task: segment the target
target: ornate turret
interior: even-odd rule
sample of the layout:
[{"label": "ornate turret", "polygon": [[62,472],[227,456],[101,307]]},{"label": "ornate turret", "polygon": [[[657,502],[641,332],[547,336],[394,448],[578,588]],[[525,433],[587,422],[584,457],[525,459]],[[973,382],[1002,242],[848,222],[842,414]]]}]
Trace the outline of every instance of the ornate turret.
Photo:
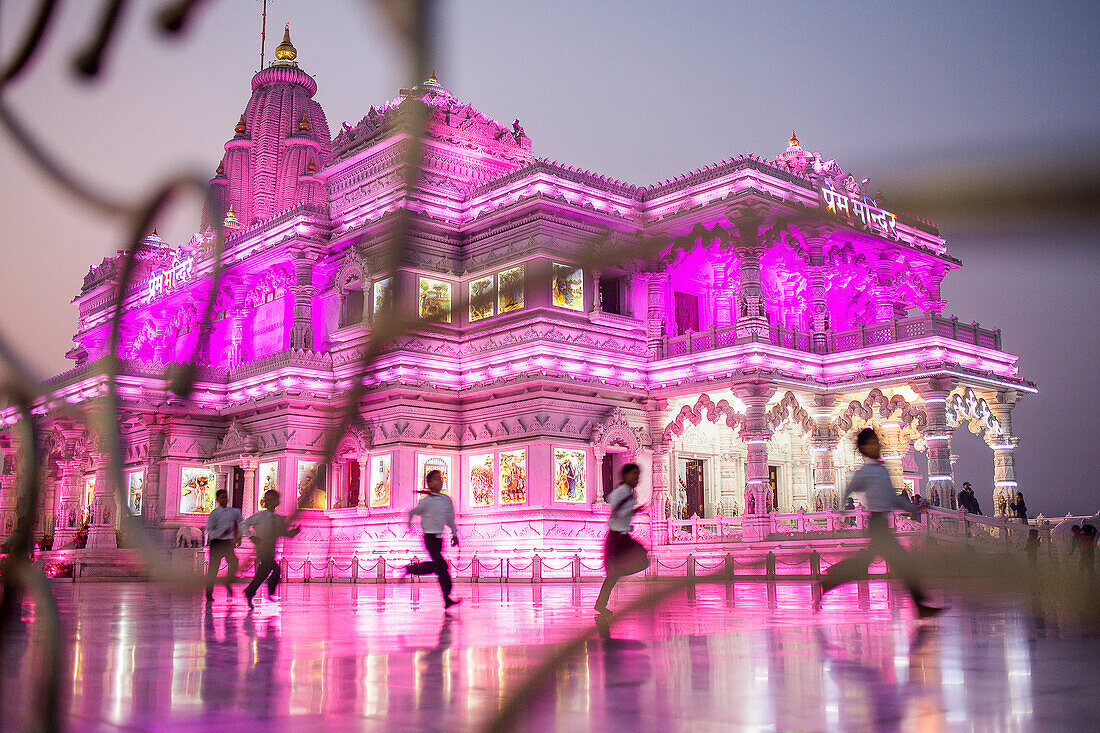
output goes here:
[{"label": "ornate turret", "polygon": [[324,199],[323,185],[309,165],[312,159],[315,169],[323,169],[331,157],[331,139],[324,110],[313,98],[317,90],[316,81],[297,64],[298,52],[291,41],[288,22],[281,42],[275,50],[275,61],[252,77],[252,95],[235,129],[236,136],[226,143],[222,166],[223,174],[213,179],[224,212],[232,207],[242,229],[269,218],[291,207],[304,203],[322,203]]}]

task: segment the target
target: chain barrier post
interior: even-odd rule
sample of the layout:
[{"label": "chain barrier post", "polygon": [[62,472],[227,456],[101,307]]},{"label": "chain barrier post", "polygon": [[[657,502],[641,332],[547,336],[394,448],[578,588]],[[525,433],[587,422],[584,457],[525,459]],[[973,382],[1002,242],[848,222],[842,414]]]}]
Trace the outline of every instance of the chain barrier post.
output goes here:
[{"label": "chain barrier post", "polygon": [[821,556],[817,550],[813,550],[810,555],[809,562],[810,560],[810,575],[816,580],[820,578],[821,574]]},{"label": "chain barrier post", "polygon": [[774,579],[776,576],[776,557],[774,551],[769,551],[767,554],[765,559],[766,575],[769,579]]},{"label": "chain barrier post", "polygon": [[686,560],[686,573],[687,577],[692,577],[692,578],[696,576],[696,562],[693,554],[689,554]]},{"label": "chain barrier post", "polygon": [[538,583],[542,581],[542,559],[540,555],[535,554],[532,560],[532,572],[531,583]]},{"label": "chain barrier post", "polygon": [[733,580],[735,576],[735,568],[733,554],[727,551],[724,558],[724,570],[727,580]]},{"label": "chain barrier post", "polygon": [[380,556],[379,555],[376,566],[376,581],[383,584],[387,583],[386,566],[386,562],[384,557]]},{"label": "chain barrier post", "polygon": [[471,561],[470,565],[471,569],[471,583],[478,583],[480,575],[480,563],[479,559],[475,555]]},{"label": "chain barrier post", "polygon": [[581,576],[581,563],[579,554],[574,554],[572,562],[572,579],[573,583],[579,583]]}]

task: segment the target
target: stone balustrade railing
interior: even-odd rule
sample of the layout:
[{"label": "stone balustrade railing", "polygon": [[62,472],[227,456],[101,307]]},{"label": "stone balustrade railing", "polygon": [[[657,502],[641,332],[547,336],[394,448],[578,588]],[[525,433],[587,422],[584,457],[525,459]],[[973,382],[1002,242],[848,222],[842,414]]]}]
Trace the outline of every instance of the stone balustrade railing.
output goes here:
[{"label": "stone balustrade railing", "polygon": [[[823,333],[824,339],[816,344],[813,333],[773,325],[768,329],[772,345],[812,353],[837,353],[866,347],[936,336],[947,338],[971,345],[1001,350],[1001,333],[999,329],[985,329],[976,324],[960,323],[957,318],[946,318],[930,312],[917,316],[895,318],[887,322],[866,325],[843,331],[827,331]],[[729,325],[663,339],[661,358],[673,357],[736,344],[736,325]]]},{"label": "stone balustrade railing", "polygon": [[[922,535],[987,549],[1023,549],[1030,530],[1039,529],[1042,548],[1051,548],[1051,523],[1041,518],[1029,524],[1007,519],[970,514],[962,510],[947,510],[932,507],[915,516],[900,512],[891,515],[891,525],[900,535],[913,537]],[[792,514],[768,514],[767,541],[780,542],[790,539],[842,539],[846,532],[855,532],[866,528],[869,514],[865,510],[858,509],[850,511],[800,512]],[[742,517],[695,518],[685,520],[668,520],[668,535],[670,544],[688,544],[742,542]]]}]

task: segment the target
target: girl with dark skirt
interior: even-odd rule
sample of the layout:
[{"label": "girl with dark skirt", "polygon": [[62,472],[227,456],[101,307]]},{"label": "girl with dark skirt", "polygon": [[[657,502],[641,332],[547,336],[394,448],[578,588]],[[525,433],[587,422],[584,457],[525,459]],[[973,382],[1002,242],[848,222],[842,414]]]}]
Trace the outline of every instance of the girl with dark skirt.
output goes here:
[{"label": "girl with dark skirt", "polygon": [[621,484],[607,497],[610,505],[609,529],[604,548],[604,562],[607,573],[594,608],[600,616],[606,616],[612,613],[607,606],[613,588],[622,577],[642,572],[648,567],[649,561],[647,550],[630,535],[633,516],[645,507],[638,505],[635,490],[640,478],[640,467],[636,464],[631,463],[623,466],[621,473]]}]

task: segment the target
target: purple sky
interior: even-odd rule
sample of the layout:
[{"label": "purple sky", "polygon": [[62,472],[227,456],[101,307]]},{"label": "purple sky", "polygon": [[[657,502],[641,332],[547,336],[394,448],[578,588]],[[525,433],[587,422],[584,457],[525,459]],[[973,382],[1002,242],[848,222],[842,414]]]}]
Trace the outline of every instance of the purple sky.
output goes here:
[{"label": "purple sky", "polygon": [[[714,2],[451,2],[442,14],[436,75],[457,96],[502,121],[520,118],[537,154],[642,185],[746,151],[771,156],[781,152],[793,127],[806,148],[820,152],[889,194],[916,178],[937,184],[977,165],[1000,165],[997,175],[1031,179],[1036,162],[1052,171],[1097,163],[1100,16],[1094,3],[892,3]],[[162,3],[133,3],[102,80],[90,86],[75,84],[68,72],[71,57],[91,32],[99,3],[69,4],[33,72],[7,93],[10,102],[71,166],[104,190],[133,197],[179,168],[210,175],[249,95],[249,78],[258,66],[259,1],[212,2],[182,42],[164,43],[152,29],[152,16]],[[1039,226],[1022,203],[1019,218],[980,225],[926,211],[912,212],[938,220],[953,252],[966,265],[944,283],[949,315],[1004,329],[1004,348],[1019,355],[1022,374],[1038,381],[1042,393],[1021,403],[1014,413],[1019,481],[1033,513],[1092,512],[1100,508],[1100,454],[1090,442],[1100,433],[1100,415],[1090,400],[1100,348],[1096,220]],[[4,232],[0,270],[0,327],[44,373],[64,370],[76,313],[70,302],[89,266],[120,247],[124,234],[116,223],[62,197],[2,138]],[[315,75],[331,128],[354,122],[405,84],[406,59],[370,7],[341,0],[270,0],[268,59],[288,18],[302,68]],[[958,441],[957,480],[971,480],[988,508],[992,481],[992,453],[970,434]],[[160,232],[177,244],[198,222],[197,200],[167,218]],[[0,49],[6,60],[31,3],[0,13]]]}]

